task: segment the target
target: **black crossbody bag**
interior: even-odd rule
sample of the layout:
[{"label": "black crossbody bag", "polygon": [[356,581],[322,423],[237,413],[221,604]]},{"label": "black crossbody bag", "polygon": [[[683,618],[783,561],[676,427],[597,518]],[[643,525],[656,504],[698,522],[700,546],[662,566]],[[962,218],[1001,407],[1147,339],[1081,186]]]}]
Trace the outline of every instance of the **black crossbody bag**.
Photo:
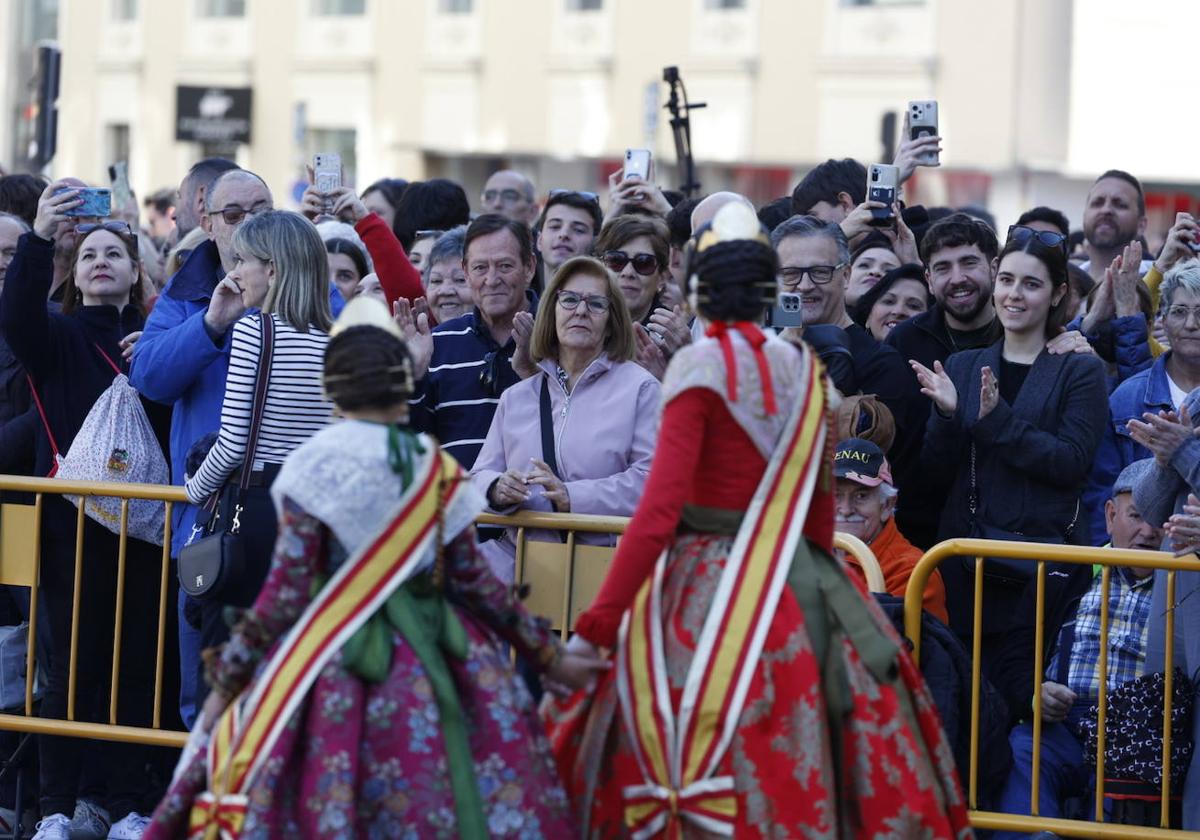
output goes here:
[{"label": "black crossbody bag", "polygon": [[247,490],[250,484],[263,417],[273,355],[274,324],[272,316],[264,313],[261,318],[262,330],[260,361],[256,377],[247,447],[238,484],[228,483],[210,496],[198,516],[198,521],[204,525],[204,535],[181,548],[178,561],[179,586],[189,596],[199,601],[229,603],[240,606],[248,606],[241,594],[257,588],[254,583],[261,583],[259,570],[253,569],[247,555],[241,520]]}]

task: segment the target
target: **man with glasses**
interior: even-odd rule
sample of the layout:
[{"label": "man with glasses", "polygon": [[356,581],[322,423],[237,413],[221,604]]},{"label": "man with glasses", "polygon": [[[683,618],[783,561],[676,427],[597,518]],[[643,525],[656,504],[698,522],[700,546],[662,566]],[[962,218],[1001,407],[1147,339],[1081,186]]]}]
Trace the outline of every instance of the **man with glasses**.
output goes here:
[{"label": "man with glasses", "polygon": [[538,215],[538,207],[536,202],[534,185],[529,178],[512,170],[501,170],[494,173],[488,178],[481,196],[482,212],[498,214],[528,226],[532,226]]},{"label": "man with glasses", "polygon": [[598,197],[595,193],[557,189],[551,190],[544,209],[536,227],[536,244],[548,280],[564,262],[572,257],[590,254],[594,240],[601,227],[602,216]]},{"label": "man with glasses", "polygon": [[473,311],[439,325],[431,334],[410,330],[409,346],[413,351],[417,389],[410,403],[412,426],[431,435],[469,471],[486,439],[502,391],[521,380],[511,364],[516,347],[512,323],[518,313],[532,308],[527,294],[536,264],[529,230],[524,224],[497,214],[484,214],[472,222],[465,233],[463,266],[474,304]]},{"label": "man with glasses", "polygon": [[901,489],[920,450],[927,413],[919,392],[910,387],[911,374],[904,358],[893,349],[877,341],[866,329],[852,321],[845,309],[844,297],[849,275],[849,247],[845,234],[837,224],[824,222],[814,216],[794,216],[775,228],[770,238],[779,259],[778,279],[780,292],[799,295],[804,330],[820,325],[829,325],[845,332],[845,345],[853,361],[853,380],[859,393],[876,395],[892,413],[896,428],[895,442],[887,454],[896,474],[896,486]]},{"label": "man with glasses", "polygon": [[[173,406],[170,446],[173,484],[183,485],[188,451],[202,437],[219,429],[230,347],[230,328],[246,311],[239,298],[212,298],[215,286],[234,265],[233,235],[238,225],[251,216],[272,209],[272,195],[260,177],[246,170],[234,169],[222,173],[206,192],[204,213],[199,222],[210,238],[196,247],[180,270],[170,279],[146,323],[141,339],[135,344],[130,379],[134,387],[147,398]],[[199,651],[208,646],[186,618],[184,593],[180,593],[181,715],[190,728],[205,694]],[[174,558],[191,537],[197,508],[177,503],[173,509],[171,552]]]}]

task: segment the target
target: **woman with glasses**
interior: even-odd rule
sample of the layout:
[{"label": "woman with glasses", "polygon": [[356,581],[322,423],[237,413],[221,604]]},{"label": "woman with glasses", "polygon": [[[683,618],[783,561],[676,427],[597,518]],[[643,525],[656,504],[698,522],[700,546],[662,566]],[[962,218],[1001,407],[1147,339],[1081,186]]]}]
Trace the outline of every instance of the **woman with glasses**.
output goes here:
[{"label": "woman with glasses", "polygon": [[[661,354],[661,361],[668,361],[675,352],[691,341],[691,332],[687,321],[678,309],[669,309],[662,305],[662,294],[671,279],[669,261],[669,230],[660,218],[638,214],[627,214],[609,220],[601,230],[593,251],[616,276],[633,321],[639,327],[637,334],[639,346],[652,343]],[[661,369],[651,368],[661,379]]]},{"label": "woman with glasses", "polygon": [[[1080,498],[1109,417],[1104,365],[1093,354],[1049,354],[1045,345],[1061,332],[1067,319],[1067,256],[1060,240],[1049,245],[1039,231],[1015,226],[999,256],[993,302],[1004,333],[992,346],[951,354],[944,367],[936,361],[932,370],[915,361],[911,362],[923,392],[933,404],[920,460],[926,473],[950,488],[941,518],[939,539],[970,536],[1087,545],[1089,526]],[[989,559],[985,568],[983,626],[983,672],[1004,695],[1014,721],[1033,699],[1034,583],[1033,565]],[[1047,578],[1044,639],[1055,640],[1069,602],[1088,586],[1090,567],[1053,565]],[[967,640],[972,636],[974,562],[945,563],[942,567],[952,628]]]},{"label": "woman with glasses", "polygon": [[777,257],[752,209],[737,201],[719,209],[712,223],[699,229],[690,257],[692,302],[709,324],[708,336],[677,353],[667,373],[659,441],[647,484],[597,597],[578,621],[568,649],[589,657],[614,648],[613,667],[592,690],[548,708],[556,756],[585,837],[871,837],[893,835],[951,839],[969,832],[964,804],[941,729],[919,674],[887,620],[832,554],[833,506],[825,378],[813,352],[765,335],[757,323],[774,300]]},{"label": "woman with glasses", "polygon": [[[136,238],[126,222],[113,220],[77,225],[69,232],[74,241],[60,314],[48,312],[47,299],[54,273],[55,238],[66,237],[65,227],[77,221],[68,212],[80,204],[76,187],[55,195],[66,183],[52,183],[41,196],[32,232],[21,235],[0,296],[0,330],[33,382],[40,416],[35,455],[35,476],[53,475],[57,454],[67,454],[94,403],[128,367],[128,360],[145,324],[143,273]],[[80,597],[74,702],[76,721],[108,721],[119,546],[118,537],[90,517],[83,518],[80,592],[75,593],[76,508],[62,496],[49,494],[43,499],[40,581],[51,638],[49,678],[42,688],[41,715],[59,720],[67,717],[74,596]],[[40,839],[109,837],[110,824],[119,837],[137,837],[145,820],[136,812],[149,791],[144,768],[154,752],[138,745],[44,736],[40,738]],[[126,548],[117,723],[149,727],[153,718],[161,547],[129,537]],[[169,423],[167,408],[142,400],[164,452]],[[178,672],[167,662],[164,673]],[[168,639],[166,651],[176,649]]]},{"label": "woman with glasses", "polygon": [[[617,282],[599,261],[589,257],[576,257],[565,262],[551,280],[533,326],[531,353],[539,372],[503,392],[485,442],[470,474],[494,512],[509,513],[519,509],[621,516],[631,515],[644,485],[655,446],[655,427],[659,404],[659,382],[634,361],[633,325]],[[513,581],[516,531],[512,528],[504,538],[483,544],[484,553],[501,580]],[[596,543],[611,544],[609,536],[597,535]],[[557,534],[540,534],[533,538],[557,540]]]}]

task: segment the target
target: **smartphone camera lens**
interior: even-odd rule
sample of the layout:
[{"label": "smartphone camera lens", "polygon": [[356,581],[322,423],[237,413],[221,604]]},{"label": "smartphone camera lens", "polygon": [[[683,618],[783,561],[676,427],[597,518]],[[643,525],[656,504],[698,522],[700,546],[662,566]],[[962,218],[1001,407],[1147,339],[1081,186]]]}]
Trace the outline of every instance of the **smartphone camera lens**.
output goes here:
[{"label": "smartphone camera lens", "polygon": [[873,182],[877,182],[879,179],[879,174],[878,170],[873,169],[871,173],[871,178]]}]

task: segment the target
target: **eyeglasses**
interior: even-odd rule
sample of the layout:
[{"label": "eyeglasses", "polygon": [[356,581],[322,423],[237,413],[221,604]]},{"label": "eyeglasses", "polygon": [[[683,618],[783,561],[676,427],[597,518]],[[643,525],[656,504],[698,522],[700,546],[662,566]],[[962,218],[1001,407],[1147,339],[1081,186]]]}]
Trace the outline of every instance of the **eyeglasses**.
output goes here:
[{"label": "eyeglasses", "polygon": [[616,273],[620,273],[631,262],[636,273],[643,276],[649,276],[658,270],[659,264],[656,256],[648,253],[639,253],[631,256],[622,251],[607,251],[602,256],[602,260],[609,269]]},{"label": "eyeglasses", "polygon": [[249,209],[236,205],[229,205],[218,210],[213,210],[206,212],[210,217],[214,215],[220,215],[226,224],[233,225],[240,224],[246,216],[254,216],[271,210],[272,206],[268,203],[261,203]]},{"label": "eyeglasses", "polygon": [[1181,325],[1186,325],[1190,316],[1194,316],[1198,326],[1200,323],[1200,307],[1189,307],[1181,305],[1172,305],[1166,309],[1166,319],[1171,322]]},{"label": "eyeglasses", "polygon": [[76,225],[74,230],[77,235],[83,236],[97,230],[104,230],[129,237],[133,237],[133,232],[130,226],[127,222],[120,220],[110,220],[105,222],[95,223],[88,223]]},{"label": "eyeglasses", "polygon": [[494,189],[486,190],[482,193],[482,200],[486,203],[494,203],[498,199],[503,204],[507,205],[514,204],[522,200],[530,201],[532,199],[515,189],[507,188],[509,189],[498,190]]},{"label": "eyeglasses", "polygon": [[1022,247],[1035,237],[1043,245],[1053,248],[1060,248],[1067,254],[1067,237],[1057,232],[1037,230],[1024,225],[1011,225],[1008,230],[1008,240]]},{"label": "eyeglasses", "polygon": [[419,230],[414,233],[414,241],[420,241],[427,238],[436,238],[441,236],[446,231],[440,230],[429,229],[425,230]]},{"label": "eyeglasses", "polygon": [[578,196],[586,201],[599,204],[599,196],[596,192],[571,190],[560,188],[549,190],[548,197],[552,199],[561,196]]},{"label": "eyeglasses", "polygon": [[585,304],[589,313],[600,315],[607,312],[610,306],[610,301],[605,296],[591,295],[583,295],[570,291],[560,290],[557,294],[557,303],[562,309],[575,312],[581,304]]},{"label": "eyeglasses", "polygon": [[845,263],[840,263],[836,265],[821,265],[786,267],[780,269],[777,276],[784,287],[795,290],[801,283],[806,273],[815,285],[826,285],[833,279],[834,272],[843,267]]}]

